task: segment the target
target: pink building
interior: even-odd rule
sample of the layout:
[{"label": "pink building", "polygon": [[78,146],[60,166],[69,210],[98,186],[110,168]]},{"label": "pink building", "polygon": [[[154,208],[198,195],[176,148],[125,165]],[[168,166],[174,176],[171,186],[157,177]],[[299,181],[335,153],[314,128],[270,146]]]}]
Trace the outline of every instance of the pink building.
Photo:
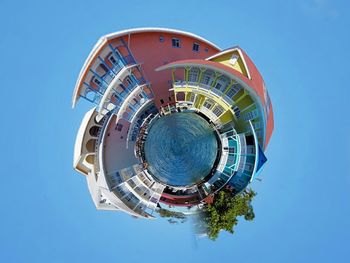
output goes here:
[{"label": "pink building", "polygon": [[[81,97],[93,103],[93,107],[84,117],[77,136],[74,154],[74,168],[86,176],[89,189],[97,209],[122,210],[136,217],[152,218],[159,207],[190,213],[200,208],[201,204],[222,189],[229,189],[234,195],[247,187],[266,160],[264,154],[273,130],[273,115],[272,106],[263,79],[253,62],[241,48],[237,46],[223,50],[207,40],[193,34],[177,30],[158,28],[142,28],[122,31],[103,36],[97,43],[88,57],[79,75],[72,100],[73,108]],[[191,131],[193,127],[200,128],[206,140]],[[174,169],[181,171],[178,175]]]}]

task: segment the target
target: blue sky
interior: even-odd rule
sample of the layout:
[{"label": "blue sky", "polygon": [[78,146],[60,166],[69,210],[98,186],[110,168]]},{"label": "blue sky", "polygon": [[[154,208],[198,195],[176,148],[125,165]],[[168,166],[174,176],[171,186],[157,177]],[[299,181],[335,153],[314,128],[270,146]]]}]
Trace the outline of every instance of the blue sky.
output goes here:
[{"label": "blue sky", "polygon": [[[86,1],[2,1],[0,3],[0,64],[2,97],[1,162],[2,191],[0,225],[0,262],[180,262],[333,262],[348,262],[348,248],[350,241],[350,170],[348,165],[350,153],[349,82],[349,51],[350,5],[345,1],[310,0],[282,1],[195,1]],[[171,225],[164,221],[147,221],[134,219],[122,213],[96,211],[90,198],[84,177],[72,170],[73,146],[77,130],[84,113],[90,106],[81,102],[74,111],[70,107],[72,91],[79,71],[92,47],[101,35],[124,29],[145,26],[169,27],[196,33],[224,48],[239,44],[251,57],[263,75],[273,103],[275,116],[275,130],[266,154],[269,159],[261,175],[262,182],[254,182],[253,187],[258,193],[254,203],[256,218],[253,223],[241,221],[234,236],[222,233],[216,242],[195,239],[189,224]]]}]

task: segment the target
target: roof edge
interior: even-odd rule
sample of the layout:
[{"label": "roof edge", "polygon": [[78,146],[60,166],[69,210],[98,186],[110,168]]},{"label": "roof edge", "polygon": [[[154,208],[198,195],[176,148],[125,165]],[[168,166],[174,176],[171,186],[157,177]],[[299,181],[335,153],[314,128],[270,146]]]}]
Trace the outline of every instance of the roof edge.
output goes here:
[{"label": "roof edge", "polygon": [[102,36],[108,40],[125,35],[134,33],[153,32],[161,32],[178,34],[193,37],[198,39],[202,41],[219,50],[221,50],[221,48],[212,42],[198,35],[189,32],[176,29],[167,28],[155,27],[143,27],[139,28],[133,28],[120,31],[109,34]]},{"label": "roof edge", "polygon": [[175,29],[166,28],[152,27],[143,27],[139,28],[133,28],[115,32],[101,36],[89,54],[82,67],[79,73],[75,86],[72,98],[72,108],[74,108],[76,104],[78,97],[79,88],[81,85],[81,80],[82,76],[91,60],[100,47],[102,46],[109,40],[126,35],[135,33],[150,32],[161,32],[178,34],[195,38],[204,42],[216,49],[221,50],[221,48],[215,44],[198,35],[188,32]]}]

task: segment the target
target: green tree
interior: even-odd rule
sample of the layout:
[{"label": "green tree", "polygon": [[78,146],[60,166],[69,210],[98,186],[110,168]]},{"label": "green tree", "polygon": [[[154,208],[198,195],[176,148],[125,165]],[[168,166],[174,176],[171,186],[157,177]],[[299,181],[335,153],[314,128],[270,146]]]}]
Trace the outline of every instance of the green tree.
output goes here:
[{"label": "green tree", "polygon": [[172,224],[182,222],[180,223],[184,223],[185,222],[187,218],[186,215],[180,212],[171,211],[163,208],[161,208],[157,210],[157,211],[160,216],[164,218],[169,218],[168,221],[168,222]]},{"label": "green tree", "polygon": [[252,200],[256,194],[253,190],[249,189],[239,194],[234,196],[233,196],[231,192],[224,190],[221,191],[214,196],[213,204],[208,204],[204,206],[201,216],[202,223],[204,223],[206,233],[210,239],[215,240],[218,236],[220,231],[223,230],[227,231],[230,233],[234,233],[234,226],[237,225],[239,216],[243,216],[247,220],[252,221],[255,217],[252,205],[251,204]]}]

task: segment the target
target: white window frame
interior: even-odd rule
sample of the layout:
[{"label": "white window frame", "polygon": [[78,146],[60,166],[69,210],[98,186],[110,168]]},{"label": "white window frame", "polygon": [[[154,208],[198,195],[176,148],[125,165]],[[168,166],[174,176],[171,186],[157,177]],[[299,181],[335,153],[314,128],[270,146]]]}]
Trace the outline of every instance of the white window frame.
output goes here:
[{"label": "white window frame", "polygon": [[175,48],[181,48],[181,40],[178,38],[172,38],[172,47]]},{"label": "white window frame", "polygon": [[194,68],[193,68],[189,70],[188,77],[188,81],[194,83],[198,82],[199,70],[200,69]]},{"label": "white window frame", "polygon": [[237,62],[239,58],[240,57],[235,54],[233,54],[229,61],[229,62],[231,65],[235,65]]},{"label": "white window frame", "polygon": [[206,99],[208,100],[205,100],[205,102],[203,104],[204,107],[208,109],[211,109],[213,107],[214,103],[210,100]]},{"label": "white window frame", "polygon": [[200,44],[196,42],[194,42],[192,47],[192,51],[197,52],[201,51],[200,50]]},{"label": "white window frame", "polygon": [[224,109],[220,106],[218,105],[214,107],[212,111],[214,115],[218,117],[224,113]]}]

